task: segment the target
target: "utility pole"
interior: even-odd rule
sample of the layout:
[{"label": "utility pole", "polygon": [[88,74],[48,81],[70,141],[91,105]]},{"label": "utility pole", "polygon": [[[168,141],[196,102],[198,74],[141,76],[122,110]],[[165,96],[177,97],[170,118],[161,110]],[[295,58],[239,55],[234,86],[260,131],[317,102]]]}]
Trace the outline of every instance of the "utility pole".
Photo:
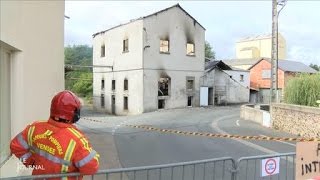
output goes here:
[{"label": "utility pole", "polygon": [[278,47],[278,35],[277,31],[278,27],[278,19],[277,4],[277,0],[272,0],[272,38],[271,61],[271,67],[270,88],[270,104],[274,102],[276,102],[276,94],[278,87],[278,64],[277,60],[278,50],[277,45]]},{"label": "utility pole", "polygon": [[[278,18],[281,11],[283,9],[287,2],[287,0],[272,0],[272,42],[271,61],[271,71],[270,84],[271,82],[270,91],[270,104],[274,102],[279,103],[280,101],[279,97],[278,84],[278,48],[279,50],[278,41]],[[277,9],[277,5],[281,6],[279,12]]]}]

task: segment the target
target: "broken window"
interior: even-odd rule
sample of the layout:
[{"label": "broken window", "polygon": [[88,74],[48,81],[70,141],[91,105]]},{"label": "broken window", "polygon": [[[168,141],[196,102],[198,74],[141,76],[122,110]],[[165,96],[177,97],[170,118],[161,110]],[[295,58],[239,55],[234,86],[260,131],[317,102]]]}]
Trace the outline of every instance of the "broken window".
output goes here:
[{"label": "broken window", "polygon": [[101,100],[100,98],[101,102],[101,108],[104,108],[105,106],[105,101],[104,94],[101,94]]},{"label": "broken window", "polygon": [[163,77],[159,79],[158,86],[158,96],[169,96],[169,92],[170,78],[168,77]]},{"label": "broken window", "polygon": [[195,50],[194,43],[187,43],[187,55],[194,56],[195,54]]},{"label": "broken window", "polygon": [[115,89],[115,80],[112,80],[112,91],[116,90]]},{"label": "broken window", "polygon": [[101,81],[101,90],[104,90],[105,86],[105,82],[103,78]]},{"label": "broken window", "polygon": [[123,42],[123,52],[128,52],[129,50],[128,49],[128,44],[129,46],[128,41],[128,39],[124,39]]},{"label": "broken window", "polygon": [[187,80],[187,90],[193,90],[194,86],[194,81],[192,80]]},{"label": "broken window", "polygon": [[128,97],[124,97],[124,110],[128,110]]},{"label": "broken window", "polygon": [[101,57],[105,57],[105,45],[102,45],[101,48]]},{"label": "broken window", "polygon": [[165,105],[165,100],[163,99],[159,99],[158,102],[158,109],[164,109]]},{"label": "broken window", "polygon": [[164,40],[160,39],[160,52],[168,53],[169,51],[169,40]]},{"label": "broken window", "polygon": [[124,89],[125,91],[128,90],[128,80],[126,78],[124,81]]}]

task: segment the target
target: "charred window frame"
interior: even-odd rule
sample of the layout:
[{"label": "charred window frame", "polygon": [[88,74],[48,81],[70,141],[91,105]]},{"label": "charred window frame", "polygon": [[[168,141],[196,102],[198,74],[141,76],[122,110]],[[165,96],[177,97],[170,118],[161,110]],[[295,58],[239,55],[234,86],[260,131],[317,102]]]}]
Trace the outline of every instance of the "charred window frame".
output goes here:
[{"label": "charred window frame", "polygon": [[111,90],[114,91],[115,91],[116,85],[116,81],[114,80],[112,80],[112,86]]},{"label": "charred window frame", "polygon": [[127,38],[123,40],[123,53],[129,52],[129,39]]},{"label": "charred window frame", "polygon": [[101,57],[105,57],[105,45],[103,45],[105,44],[101,45]]},{"label": "charred window frame", "polygon": [[127,91],[128,89],[128,79],[124,79],[124,91]]},{"label": "charred window frame", "polygon": [[158,82],[158,96],[169,96],[170,94],[171,81],[169,77],[161,77]]},{"label": "charred window frame", "polygon": [[160,50],[159,48],[160,53],[166,53],[164,54],[168,53],[166,54],[170,53],[169,40],[170,39],[160,39]]},{"label": "charred window frame", "polygon": [[126,96],[124,96],[124,105],[123,109],[126,110],[128,110],[128,97]]},{"label": "charred window frame", "polygon": [[195,56],[195,47],[194,43],[190,42],[189,41],[186,45],[186,55],[189,56]]}]

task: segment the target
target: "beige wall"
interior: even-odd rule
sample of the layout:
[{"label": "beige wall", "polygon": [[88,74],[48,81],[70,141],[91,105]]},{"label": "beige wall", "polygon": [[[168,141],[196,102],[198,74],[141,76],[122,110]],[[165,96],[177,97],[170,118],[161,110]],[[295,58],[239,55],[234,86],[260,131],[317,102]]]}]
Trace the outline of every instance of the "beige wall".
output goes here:
[{"label": "beige wall", "polygon": [[[236,55],[237,59],[251,58],[264,57],[271,58],[271,41],[272,41],[271,37],[266,37],[268,38],[255,39],[245,40],[237,42],[236,43]],[[284,38],[281,34],[279,34],[278,41],[279,46],[278,47],[278,55],[279,59],[286,59],[286,42]],[[250,48],[253,50],[248,50],[248,48]]]},{"label": "beige wall", "polygon": [[[0,27],[1,32],[0,37],[1,47],[1,51],[9,51],[11,55],[9,65],[11,68],[10,77],[11,129],[11,138],[22,130],[25,126],[34,120],[42,119],[46,120],[49,115],[51,97],[57,92],[64,89],[64,1],[0,1],[1,12]],[[1,137],[4,132],[1,126]]]},{"label": "beige wall", "polygon": [[308,138],[320,138],[320,108],[314,107],[303,106],[288,104],[272,104],[271,109],[272,124],[273,128],[293,134]]}]

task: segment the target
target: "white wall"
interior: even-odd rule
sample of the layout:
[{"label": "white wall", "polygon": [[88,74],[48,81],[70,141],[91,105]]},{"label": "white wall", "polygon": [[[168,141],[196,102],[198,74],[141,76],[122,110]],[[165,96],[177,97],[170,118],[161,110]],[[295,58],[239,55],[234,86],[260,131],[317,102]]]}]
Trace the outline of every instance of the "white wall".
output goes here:
[{"label": "white wall", "polygon": [[[143,59],[144,69],[144,106],[145,111],[157,110],[158,99],[157,95],[158,81],[162,72],[170,76],[171,80],[171,94],[166,100],[166,108],[187,107],[186,80],[187,76],[195,77],[195,89],[193,93],[194,100],[193,101],[194,106],[199,106],[199,79],[204,70],[204,52],[205,30],[197,23],[180,9],[179,10],[178,6],[157,14],[147,17],[144,21],[144,47],[145,47]],[[160,53],[160,39],[164,38],[169,37],[169,54]],[[187,41],[193,42],[195,45],[195,56],[186,56],[186,45]]]},{"label": "white wall", "polygon": [[[250,73],[249,71],[235,70],[224,70],[224,72],[225,72],[231,76],[233,76],[231,77],[245,87],[250,87]],[[241,81],[241,75],[243,75],[243,81]]]},{"label": "white wall", "polygon": [[[142,54],[143,48],[142,35],[143,29],[142,24],[143,24],[142,20],[137,20],[137,21],[118,27],[97,35],[93,39],[93,65],[108,66],[112,66],[113,68],[109,67],[101,68],[95,67],[93,78],[94,78],[93,85],[94,105],[95,109],[109,113],[111,113],[111,95],[115,95],[116,99],[116,114],[121,115],[143,113],[143,74]],[[129,52],[123,53],[123,40],[127,38],[129,39]],[[123,111],[123,96],[128,96],[128,111]],[[125,78],[128,78],[129,90],[124,93],[123,84]],[[105,108],[101,108],[101,93],[105,93]],[[101,57],[101,45],[104,44],[106,49],[105,52],[105,57]],[[111,91],[112,79],[116,80],[116,91]],[[103,77],[105,81],[105,91],[101,92],[101,81]]]},{"label": "white wall", "polygon": [[[6,62],[1,56],[1,95],[7,94],[7,100],[1,100],[1,111],[7,111],[5,117],[9,117],[9,124],[1,125],[1,137],[8,134],[12,138],[24,128],[28,124],[36,120],[47,120],[49,116],[51,99],[59,91],[64,90],[64,1],[0,1],[0,37],[1,53],[10,52],[10,59]],[[8,86],[9,81],[10,87],[5,87],[11,92],[3,92],[3,85]],[[6,79],[3,76],[4,70],[9,74]],[[6,147],[1,146],[1,151],[8,148],[8,143]],[[4,121],[2,112],[1,114],[1,122]],[[7,172],[1,168],[1,173]],[[3,106],[11,106],[4,109]]]}]

